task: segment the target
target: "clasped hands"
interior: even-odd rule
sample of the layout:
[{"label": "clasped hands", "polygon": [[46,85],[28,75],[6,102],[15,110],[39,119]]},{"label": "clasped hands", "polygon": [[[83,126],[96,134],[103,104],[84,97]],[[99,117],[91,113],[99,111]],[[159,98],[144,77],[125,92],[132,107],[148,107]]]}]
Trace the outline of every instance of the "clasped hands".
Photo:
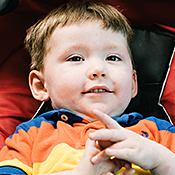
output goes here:
[{"label": "clasped hands", "polygon": [[112,174],[116,171],[120,169],[121,167],[125,167],[127,169],[120,175],[130,175],[134,174],[135,170],[131,168],[131,163],[138,165],[142,168],[149,170],[155,167],[156,167],[155,162],[157,155],[152,153],[154,150],[154,146],[156,150],[157,143],[143,137],[139,135],[120,126],[119,124],[106,114],[101,112],[97,110],[94,110],[94,115],[105,124],[107,129],[102,129],[95,132],[89,134],[90,142],[94,142],[93,143],[96,148],[97,153],[90,159],[93,165],[96,165],[102,162],[107,161],[108,161],[108,164],[112,164],[115,168],[113,168],[113,172],[108,172],[108,174]]}]

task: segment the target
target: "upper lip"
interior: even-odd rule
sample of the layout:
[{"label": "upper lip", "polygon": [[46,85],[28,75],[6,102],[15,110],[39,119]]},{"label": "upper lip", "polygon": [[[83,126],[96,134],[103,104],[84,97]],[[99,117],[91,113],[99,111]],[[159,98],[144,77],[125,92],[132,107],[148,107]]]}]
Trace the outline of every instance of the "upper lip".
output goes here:
[{"label": "upper lip", "polygon": [[82,94],[84,94],[97,91],[97,92],[101,92],[100,91],[102,92],[105,91],[106,92],[113,93],[113,91],[111,91],[108,87],[104,86],[94,86],[82,92]]}]

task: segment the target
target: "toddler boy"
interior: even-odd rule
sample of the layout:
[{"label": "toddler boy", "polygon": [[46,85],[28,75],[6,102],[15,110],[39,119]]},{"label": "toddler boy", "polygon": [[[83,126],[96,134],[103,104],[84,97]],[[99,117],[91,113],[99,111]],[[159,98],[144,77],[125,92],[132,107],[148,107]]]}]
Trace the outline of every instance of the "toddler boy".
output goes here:
[{"label": "toddler boy", "polygon": [[[16,131],[11,137],[6,140],[6,144],[0,153],[0,174],[44,174],[49,173],[62,174],[89,175],[112,174],[123,166],[126,167],[125,175],[134,174],[128,162],[134,163],[159,175],[172,172],[170,161],[163,160],[166,165],[166,170],[162,169],[162,163],[159,157],[164,158],[161,151],[164,151],[171,161],[175,159],[173,146],[175,142],[174,135],[175,130],[173,126],[167,122],[161,121],[163,128],[159,124],[160,120],[153,118],[149,118],[144,121],[140,114],[134,113],[122,115],[131,100],[137,93],[137,79],[133,64],[131,53],[131,45],[132,31],[125,18],[122,14],[113,7],[99,2],[70,2],[61,6],[50,13],[44,18],[31,27],[28,31],[26,39],[26,47],[29,51],[32,59],[31,70],[29,77],[29,84],[34,98],[41,101],[50,101],[53,110],[45,113],[29,121],[18,126]],[[123,126],[130,130],[127,130],[118,125],[117,122]],[[122,147],[120,154],[115,151]],[[146,135],[147,139],[141,136],[142,134]],[[114,160],[110,156],[115,156]],[[171,151],[166,148],[167,146]]]}]

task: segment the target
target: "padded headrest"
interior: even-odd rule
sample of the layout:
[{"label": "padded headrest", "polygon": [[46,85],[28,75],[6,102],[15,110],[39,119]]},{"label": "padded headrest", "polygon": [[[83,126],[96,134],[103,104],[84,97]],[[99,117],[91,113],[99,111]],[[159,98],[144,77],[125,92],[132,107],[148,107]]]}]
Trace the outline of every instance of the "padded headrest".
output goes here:
[{"label": "padded headrest", "polygon": [[127,112],[136,111],[134,112],[139,112],[144,115],[144,118],[148,116],[153,115],[159,118],[167,119],[168,120],[167,116],[162,108],[158,104],[159,97],[161,90],[168,68],[171,57],[175,44],[175,33],[171,32],[160,27],[156,25],[149,27],[133,28],[134,35],[133,36],[133,47],[132,49],[133,53],[133,57],[135,61],[137,70],[138,82],[138,94],[131,102],[129,106],[126,111]]}]

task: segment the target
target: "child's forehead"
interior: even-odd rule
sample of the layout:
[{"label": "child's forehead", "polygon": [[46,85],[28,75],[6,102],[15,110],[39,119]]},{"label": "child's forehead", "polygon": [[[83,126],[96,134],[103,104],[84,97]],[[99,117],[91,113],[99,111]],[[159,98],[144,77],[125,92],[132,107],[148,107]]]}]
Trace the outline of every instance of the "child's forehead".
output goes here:
[{"label": "child's forehead", "polygon": [[[60,26],[58,25],[53,32],[51,36],[53,40],[54,38],[55,40],[55,36],[59,36],[59,38],[63,38],[63,40],[66,34],[73,37],[76,37],[80,35],[85,36],[83,35],[88,35],[90,37],[94,35],[105,35],[110,34],[118,36],[121,35],[127,42],[127,39],[121,31],[115,31],[110,28],[105,28],[102,21],[96,20],[89,20],[79,23],[73,23],[68,25]],[[60,35],[60,33],[65,34],[65,35]]]},{"label": "child's forehead", "polygon": [[96,21],[86,21],[86,22],[78,24],[76,23],[70,24],[72,25],[66,25],[62,27],[61,26],[57,26],[52,35],[51,34],[50,43],[51,45],[60,44],[60,45],[67,41],[67,46],[68,46],[72,44],[74,45],[71,47],[77,47],[78,43],[82,45],[83,47],[85,40],[87,45],[88,44],[92,41],[92,40],[98,44],[101,44],[103,41],[106,48],[116,47],[116,43],[117,45],[121,45],[120,44],[121,39],[124,44],[123,47],[127,47],[127,41],[125,37],[124,37],[122,33],[117,31],[115,32],[110,29],[107,29],[103,28],[102,22]]}]

